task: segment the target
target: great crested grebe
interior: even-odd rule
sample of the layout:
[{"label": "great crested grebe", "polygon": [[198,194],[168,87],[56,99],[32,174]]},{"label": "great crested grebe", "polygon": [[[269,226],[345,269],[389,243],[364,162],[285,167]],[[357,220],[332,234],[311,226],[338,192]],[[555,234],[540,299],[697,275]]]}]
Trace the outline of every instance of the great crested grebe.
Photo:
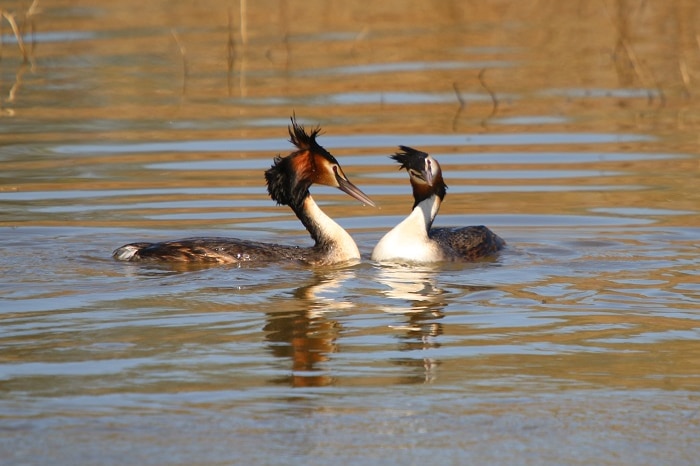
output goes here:
[{"label": "great crested grebe", "polygon": [[336,159],[315,141],[321,129],[316,127],[309,133],[292,118],[292,123],[289,127],[290,141],[299,149],[286,157],[276,156],[272,167],[264,173],[269,194],[278,204],[289,206],[309,232],[315,243],[313,247],[303,247],[272,244],[232,238],[206,237],[154,243],[133,243],[122,246],[113,252],[113,258],[124,261],[149,261],[233,264],[247,262],[264,262],[286,260],[296,260],[315,265],[325,265],[360,259],[360,253],[354,240],[343,228],[324,213],[309,194],[309,187],[315,183],[336,187],[363,203],[374,206],[374,202],[347,179]]},{"label": "great crested grebe", "polygon": [[505,245],[505,241],[484,226],[475,226],[448,228],[431,228],[446,193],[447,187],[443,179],[439,163],[429,154],[404,146],[400,146],[401,151],[390,157],[401,164],[400,169],[407,169],[415,200],[411,214],[383,237],[372,251],[371,259],[377,261],[399,261],[422,262],[451,261],[472,261],[492,254],[502,249]]}]

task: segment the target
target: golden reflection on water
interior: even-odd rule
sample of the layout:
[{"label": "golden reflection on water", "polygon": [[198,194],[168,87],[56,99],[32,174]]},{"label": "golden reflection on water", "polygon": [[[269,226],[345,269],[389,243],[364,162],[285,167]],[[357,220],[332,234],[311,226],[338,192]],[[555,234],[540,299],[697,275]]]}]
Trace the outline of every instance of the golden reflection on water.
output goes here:
[{"label": "golden reflection on water", "polygon": [[292,363],[290,375],[282,381],[294,387],[325,386],[334,382],[333,377],[322,366],[329,358],[329,354],[337,351],[336,342],[342,325],[332,317],[336,312],[351,311],[355,306],[349,301],[332,299],[323,296],[324,292],[342,287],[344,281],[350,279],[353,275],[352,271],[327,269],[313,274],[313,282],[298,288],[294,291],[295,304],[299,309],[282,313],[276,312],[268,314],[268,320],[263,329],[271,352],[275,357],[289,358]]}]

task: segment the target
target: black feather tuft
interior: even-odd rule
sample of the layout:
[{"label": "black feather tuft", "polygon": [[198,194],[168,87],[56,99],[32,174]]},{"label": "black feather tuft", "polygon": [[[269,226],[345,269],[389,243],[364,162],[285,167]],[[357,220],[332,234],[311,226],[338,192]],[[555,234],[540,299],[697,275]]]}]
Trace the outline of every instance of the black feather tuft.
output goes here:
[{"label": "black feather tuft", "polygon": [[425,160],[428,155],[427,153],[417,150],[407,146],[399,146],[402,152],[398,152],[390,157],[401,164],[399,169],[407,169],[405,170],[413,169],[417,171],[423,171],[425,164]]},{"label": "black feather tuft", "polygon": [[291,118],[291,124],[288,128],[291,143],[295,145],[300,150],[316,150],[320,147],[316,141],[316,136],[320,134],[321,130],[320,127],[313,128],[310,133],[307,133],[303,125],[297,123],[296,119],[293,115]]},{"label": "black feather tuft", "polygon": [[300,206],[304,199],[308,194],[308,188],[310,184],[305,187],[300,187],[297,182],[297,177],[291,165],[292,160],[292,156],[282,157],[278,155],[274,158],[273,165],[264,174],[269,195],[279,205]]}]

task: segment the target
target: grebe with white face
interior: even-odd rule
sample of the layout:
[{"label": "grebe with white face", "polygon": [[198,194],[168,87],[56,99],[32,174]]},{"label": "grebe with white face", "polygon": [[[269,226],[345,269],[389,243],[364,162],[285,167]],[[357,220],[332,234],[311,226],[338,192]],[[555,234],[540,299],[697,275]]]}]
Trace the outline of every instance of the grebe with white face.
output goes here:
[{"label": "grebe with white face", "polygon": [[401,151],[390,157],[400,163],[400,169],[407,169],[413,192],[414,202],[411,214],[383,237],[373,250],[371,257],[374,261],[415,262],[462,261],[474,261],[494,254],[505,247],[505,241],[490,230],[484,226],[431,228],[446,193],[447,187],[443,179],[441,168],[437,160],[428,154],[405,146],[400,146]]},{"label": "grebe with white face", "polygon": [[310,186],[315,183],[338,188],[363,203],[374,206],[374,202],[358,188],[348,180],[337,160],[315,140],[321,129],[316,127],[309,133],[292,118],[292,123],[289,127],[290,140],[298,149],[285,157],[277,156],[271,168],[265,172],[268,193],[277,204],[289,206],[309,232],[315,244],[311,247],[291,246],[222,237],[202,237],[155,243],[131,243],[117,249],[112,253],[115,259],[126,261],[235,264],[244,262],[299,261],[313,265],[327,265],[360,259],[360,253],[354,240],[343,228],[324,213],[315,202],[309,192]]}]

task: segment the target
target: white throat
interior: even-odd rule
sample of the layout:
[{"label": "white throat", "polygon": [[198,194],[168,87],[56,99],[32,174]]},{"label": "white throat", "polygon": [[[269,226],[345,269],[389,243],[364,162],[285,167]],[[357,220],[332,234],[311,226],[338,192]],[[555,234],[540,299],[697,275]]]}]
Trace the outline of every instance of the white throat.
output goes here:
[{"label": "white throat", "polygon": [[410,215],[385,235],[374,248],[371,258],[376,261],[397,261],[428,262],[441,260],[442,255],[436,243],[429,238],[428,233],[431,224],[438,212],[441,202],[438,196],[434,195],[419,203],[413,210]]},{"label": "white throat", "polygon": [[314,225],[318,234],[318,241],[323,244],[328,245],[330,248],[327,258],[322,262],[327,263],[334,263],[360,259],[360,252],[355,242],[349,234],[337,223],[321,210],[310,195],[304,201],[304,209],[310,220]]}]

